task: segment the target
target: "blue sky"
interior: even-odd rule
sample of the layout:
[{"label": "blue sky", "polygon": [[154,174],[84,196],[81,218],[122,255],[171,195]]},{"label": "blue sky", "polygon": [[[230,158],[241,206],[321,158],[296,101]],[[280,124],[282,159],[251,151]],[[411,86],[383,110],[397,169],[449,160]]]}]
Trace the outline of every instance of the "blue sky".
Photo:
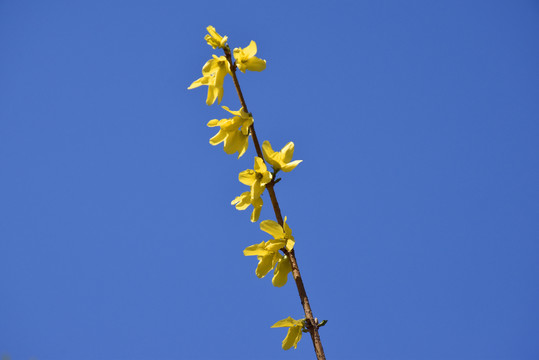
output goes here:
[{"label": "blue sky", "polygon": [[[305,160],[276,186],[277,197],[295,235],[297,257],[316,317],[330,320],[320,333],[328,359],[537,359],[539,355],[539,66],[539,4],[535,1],[375,1],[297,2],[63,1],[0,1],[0,354],[14,359],[64,360],[73,359],[313,359],[314,353],[308,336],[287,353],[279,347],[286,331],[269,327],[282,317],[304,317],[294,285],[274,289],[269,278],[255,277],[256,260],[241,253],[246,246],[269,239],[249,218],[249,211],[237,212],[229,202],[247,188],[236,180],[238,172],[253,166],[253,145],[240,160],[207,143],[216,130],[205,127],[208,120],[228,116],[218,105],[205,106],[206,88],[186,91],[214,52],[202,39],[210,23],[236,47],[245,47],[253,39],[268,67],[264,72],[238,75],[259,136],[279,148],[289,141],[296,142],[295,159]],[[221,105],[240,108],[229,77]],[[260,219],[273,219],[268,197]]]}]

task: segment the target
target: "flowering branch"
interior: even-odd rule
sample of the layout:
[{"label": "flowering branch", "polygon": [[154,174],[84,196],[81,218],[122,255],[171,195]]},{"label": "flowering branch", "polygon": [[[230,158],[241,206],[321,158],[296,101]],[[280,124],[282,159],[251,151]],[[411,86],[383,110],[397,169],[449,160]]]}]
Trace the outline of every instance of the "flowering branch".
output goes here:
[{"label": "flowering branch", "polygon": [[[288,272],[292,272],[304,311],[305,319],[295,320],[290,317],[277,322],[271,327],[289,327],[288,333],[282,344],[284,350],[296,348],[303,332],[309,332],[311,337],[318,360],[326,359],[319,334],[319,327],[325,325],[326,319],[318,324],[318,319],[314,318],[298,265],[294,248],[295,241],[290,228],[283,217],[275,192],[274,185],[281,180],[275,177],[278,171],[288,172],[293,170],[302,160],[291,161],[295,145],[291,141],[279,152],[274,152],[269,142],[265,141],[261,148],[255,129],[252,116],[249,112],[235,70],[263,71],[267,62],[254,56],[258,50],[253,40],[246,48],[235,48],[233,55],[227,43],[228,37],[219,35],[212,26],[208,26],[208,34],[205,38],[210,46],[223,49],[225,56],[218,57],[214,55],[203,67],[203,77],[192,83],[189,89],[204,85],[208,86],[207,104],[211,106],[216,100],[221,101],[223,94],[223,82],[226,75],[231,74],[242,108],[238,111],[231,111],[226,107],[222,107],[234,115],[232,119],[212,120],[207,125],[213,127],[220,126],[220,131],[209,141],[214,146],[224,141],[224,151],[230,154],[237,152],[240,158],[245,152],[248,145],[248,136],[251,136],[256,152],[254,169],[245,170],[239,174],[239,181],[249,186],[251,190],[235,198],[231,203],[239,210],[243,210],[252,204],[254,209],[250,221],[257,222],[263,202],[260,196],[266,188],[271,200],[277,222],[267,220],[260,222],[260,228],[274,237],[271,240],[247,247],[244,251],[245,256],[257,256],[259,263],[256,270],[257,277],[263,277],[275,267],[272,284],[279,287],[286,285]],[[273,172],[268,172],[266,162],[273,166]]]}]

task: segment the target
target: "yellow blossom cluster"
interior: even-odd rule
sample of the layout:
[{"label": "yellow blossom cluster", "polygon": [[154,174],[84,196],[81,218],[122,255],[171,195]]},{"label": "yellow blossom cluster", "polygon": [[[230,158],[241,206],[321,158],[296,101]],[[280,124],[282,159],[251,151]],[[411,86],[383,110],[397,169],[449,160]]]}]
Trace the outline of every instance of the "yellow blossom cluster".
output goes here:
[{"label": "yellow blossom cluster", "polygon": [[253,123],[253,119],[251,115],[247,113],[241,108],[237,111],[232,111],[227,107],[223,105],[223,109],[236,116],[231,118],[219,120],[215,119],[209,121],[207,125],[209,127],[220,127],[219,132],[209,140],[211,145],[217,145],[224,142],[224,151],[228,154],[232,154],[238,151],[238,159],[244,154],[248,147],[249,129]]},{"label": "yellow blossom cluster", "polygon": [[[208,93],[206,101],[207,105],[211,105],[217,100],[220,105],[224,91],[223,86],[225,76],[231,71],[229,62],[225,56],[218,57],[214,54],[211,59],[204,65],[202,71],[203,77],[196,80],[187,88],[192,89],[204,85],[208,85]],[[253,40],[245,49],[239,48],[234,49],[234,57],[236,61],[235,66],[243,72],[246,70],[255,71],[263,71],[266,67],[266,61],[256,57],[257,47],[255,42]],[[207,43],[215,49],[218,48],[228,49],[227,41],[228,37],[223,37],[217,33],[213,26],[208,26],[207,30],[209,34],[204,37]]]},{"label": "yellow blossom cluster", "polygon": [[282,255],[279,251],[285,247],[288,252],[293,249],[295,242],[291,229],[286,223],[286,216],[283,226],[272,220],[265,220],[260,223],[260,229],[273,236],[273,239],[249,246],[244,251],[244,256],[256,256],[259,262],[255,272],[258,278],[262,278],[266,276],[268,272],[275,268],[272,282],[274,286],[281,287],[286,284],[288,275],[292,270],[290,262],[286,255]]},{"label": "yellow blossom cluster", "polygon": [[254,169],[248,169],[241,172],[238,177],[240,182],[250,187],[250,191],[243,193],[232,201],[231,204],[236,206],[236,209],[241,210],[245,210],[249,205],[253,205],[253,211],[251,217],[251,221],[254,222],[258,221],[263,203],[261,196],[264,191],[265,187],[273,178],[272,174],[268,171],[263,159],[259,157],[255,157]]}]

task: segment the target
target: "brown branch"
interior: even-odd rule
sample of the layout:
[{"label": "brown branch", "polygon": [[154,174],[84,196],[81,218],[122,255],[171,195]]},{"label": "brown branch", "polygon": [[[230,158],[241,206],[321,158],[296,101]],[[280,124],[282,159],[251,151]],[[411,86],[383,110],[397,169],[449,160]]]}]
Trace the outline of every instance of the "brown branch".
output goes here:
[{"label": "brown branch", "polygon": [[[282,250],[288,258],[291,264],[293,277],[295,281],[304,311],[306,320],[306,326],[309,331],[314,347],[316,355],[318,360],[326,360],[318,329],[318,324],[314,317],[298,266],[295,254],[295,250],[289,251],[284,247]],[[239,98],[244,111],[248,112],[246,104],[236,74],[237,66],[232,60],[232,56],[229,47],[224,48],[225,55],[230,65],[230,72]],[[265,186],[270,197],[275,214],[278,223],[283,226],[284,222],[278,201],[274,190],[275,178],[270,183]],[[257,155],[265,162],[253,123],[250,127],[250,131]]]}]

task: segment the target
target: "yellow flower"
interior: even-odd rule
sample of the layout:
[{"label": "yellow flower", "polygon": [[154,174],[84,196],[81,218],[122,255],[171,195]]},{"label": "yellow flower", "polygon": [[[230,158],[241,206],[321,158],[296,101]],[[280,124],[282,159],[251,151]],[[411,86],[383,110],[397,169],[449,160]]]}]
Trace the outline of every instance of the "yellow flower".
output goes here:
[{"label": "yellow flower", "polygon": [[234,199],[231,203],[231,205],[235,205],[236,209],[241,210],[245,210],[249,205],[253,205],[253,210],[251,216],[251,222],[255,222],[258,221],[263,203],[262,197],[260,197],[253,199],[251,195],[250,191],[243,193],[239,196]]},{"label": "yellow flower", "polygon": [[270,240],[265,242],[263,240],[261,243],[252,245],[246,248],[245,248],[243,252],[245,256],[256,256],[259,261],[258,265],[255,272],[258,278],[262,278],[266,276],[268,272],[274,268],[284,256],[279,253],[279,249],[285,246],[285,241],[277,240]]},{"label": "yellow flower", "polygon": [[253,118],[241,108],[237,111],[232,111],[228,107],[224,106],[222,108],[236,116],[232,118],[219,120],[215,119],[208,122],[207,127],[221,127],[218,133],[210,139],[210,144],[217,145],[222,142],[224,142],[224,151],[228,154],[232,154],[238,151],[238,158],[244,154],[248,146],[249,130],[250,127],[253,123]]},{"label": "yellow flower", "polygon": [[281,170],[285,172],[289,172],[293,170],[302,160],[291,161],[293,156],[294,150],[294,143],[290,142],[287,144],[278,152],[274,152],[269,141],[264,141],[262,147],[265,159],[268,163],[272,165],[275,171]]},{"label": "yellow flower", "polygon": [[244,184],[251,187],[251,197],[255,199],[261,196],[264,190],[266,185],[270,182],[272,178],[272,174],[268,171],[266,165],[263,160],[259,157],[255,157],[254,170],[250,169],[243,171],[239,174],[239,181]]},{"label": "yellow flower", "polygon": [[259,263],[255,273],[260,278],[266,276],[269,271],[275,267],[274,271],[274,275],[272,279],[272,284],[277,287],[283,287],[287,282],[288,275],[292,270],[291,263],[287,256],[280,253],[279,250],[285,248],[290,252],[293,248],[295,243],[291,230],[286,223],[286,218],[285,216],[284,228],[274,221],[270,220],[265,220],[260,223],[260,229],[272,235],[273,239],[247,247],[244,251],[244,256],[257,256]]},{"label": "yellow flower", "polygon": [[260,223],[260,229],[265,232],[273,236],[274,240],[285,241],[287,250],[290,251],[292,250],[295,244],[295,240],[292,235],[292,231],[286,222],[287,218],[285,215],[283,227],[278,223],[272,220],[265,220]]},{"label": "yellow flower", "polygon": [[290,317],[286,318],[277,322],[271,326],[272,328],[283,327],[288,327],[289,329],[285,338],[282,343],[282,349],[286,350],[290,349],[293,345],[296,350],[297,345],[300,340],[302,336],[302,330],[304,326],[305,319],[296,320]]},{"label": "yellow flower", "polygon": [[210,25],[210,26],[206,27],[209,34],[205,36],[205,39],[209,45],[213,47],[213,49],[220,48],[225,48],[228,37],[226,36],[223,37],[217,33],[214,27]]},{"label": "yellow flower", "polygon": [[239,70],[245,73],[245,70],[256,71],[263,71],[266,67],[266,61],[261,59],[254,56],[257,52],[257,47],[256,42],[252,41],[245,49],[239,48],[235,48],[233,52],[234,57],[236,61],[236,64]]},{"label": "yellow flower", "polygon": [[[295,240],[292,235],[292,231],[286,222],[288,218],[285,216],[283,227],[273,220],[265,220],[260,223],[260,229],[273,236],[273,240],[284,242],[285,246],[288,251],[292,250],[295,244]],[[285,285],[288,279],[288,275],[292,270],[290,261],[286,255],[285,255],[278,259],[277,267],[275,267],[274,276],[272,279],[272,284],[277,287],[281,287]]]},{"label": "yellow flower", "polygon": [[203,77],[198,79],[191,84],[187,89],[192,89],[204,85],[208,85],[208,93],[206,101],[207,105],[212,105],[217,98],[220,104],[224,92],[223,85],[225,76],[230,70],[229,64],[225,56],[218,57],[214,54],[212,59],[210,59],[203,67],[202,71]]}]

